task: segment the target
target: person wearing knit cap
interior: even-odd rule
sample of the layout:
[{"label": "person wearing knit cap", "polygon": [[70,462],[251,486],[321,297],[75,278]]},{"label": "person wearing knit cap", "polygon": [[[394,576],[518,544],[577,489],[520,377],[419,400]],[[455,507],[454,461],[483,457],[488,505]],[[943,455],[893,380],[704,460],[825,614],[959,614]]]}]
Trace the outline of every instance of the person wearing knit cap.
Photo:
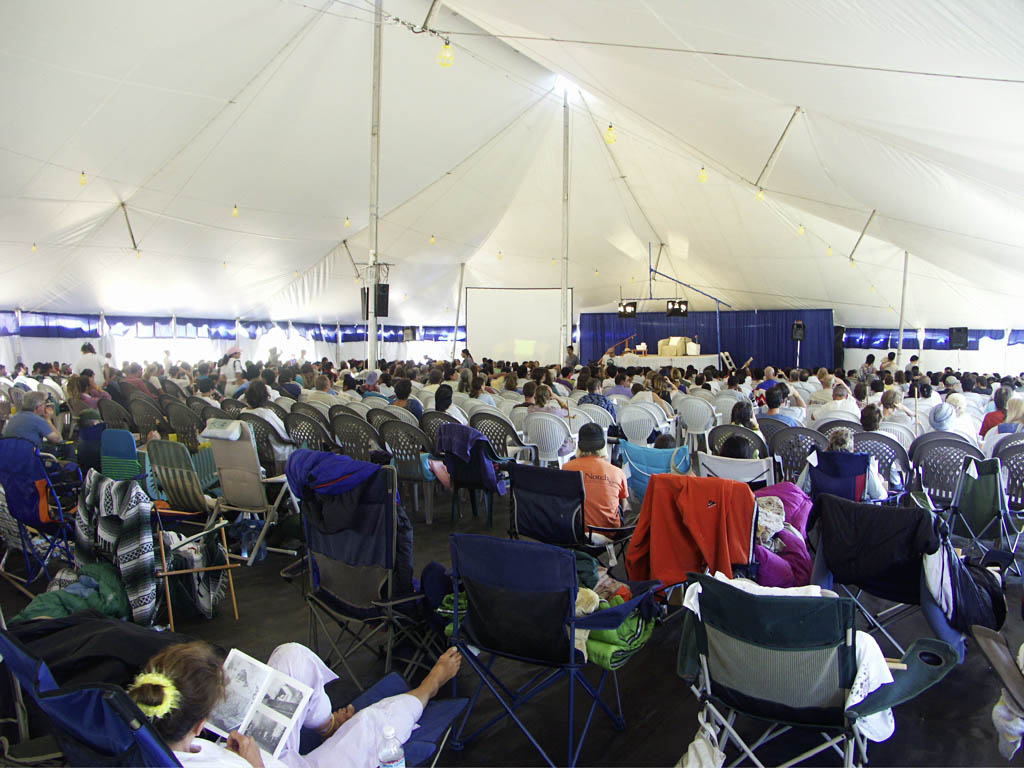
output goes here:
[{"label": "person wearing knit cap", "polygon": [[620,513],[620,502],[628,498],[629,492],[626,477],[622,470],[609,462],[604,430],[595,422],[580,426],[576,457],[565,464],[562,470],[582,472],[585,491],[584,517],[586,526],[603,527],[620,527],[622,523]]},{"label": "person wearing knit cap", "polygon": [[929,422],[931,427],[936,431],[951,431],[955,425],[956,421],[956,412],[954,407],[944,402],[932,408],[929,414]]}]

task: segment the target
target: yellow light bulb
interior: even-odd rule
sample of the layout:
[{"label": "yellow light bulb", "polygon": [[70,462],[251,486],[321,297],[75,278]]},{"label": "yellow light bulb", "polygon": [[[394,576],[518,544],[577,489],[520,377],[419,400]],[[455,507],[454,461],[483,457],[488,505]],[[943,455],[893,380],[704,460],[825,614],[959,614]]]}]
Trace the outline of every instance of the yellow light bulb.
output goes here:
[{"label": "yellow light bulb", "polygon": [[434,244],[436,243],[436,237],[432,234],[429,239],[429,243],[433,245]]},{"label": "yellow light bulb", "polygon": [[556,260],[557,259],[553,258],[551,260],[552,265],[554,265],[556,264]]},{"label": "yellow light bulb", "polygon": [[222,266],[226,271],[227,266],[227,262],[225,261],[223,263],[222,261]]},{"label": "yellow light bulb", "polygon": [[351,228],[351,222],[350,218],[346,216],[344,224],[345,229],[346,228]]},{"label": "yellow light bulb", "polygon": [[764,190],[759,188],[756,197],[758,201],[763,201],[765,197]]},{"label": "yellow light bulb", "polygon": [[804,225],[800,224],[797,229],[797,233],[800,235],[804,235],[806,230],[805,229]]},{"label": "yellow light bulb", "polygon": [[595,277],[599,277],[599,271],[597,270],[595,270]]},{"label": "yellow light bulb", "polygon": [[33,243],[31,247],[32,252],[37,252],[38,249],[36,243]]},{"label": "yellow light bulb", "polygon": [[443,68],[449,68],[453,65],[454,59],[454,51],[449,41],[446,40],[441,49],[438,55],[438,63]]},{"label": "yellow light bulb", "polygon": [[88,182],[88,180],[85,171],[83,170],[80,175],[79,180],[79,184],[84,187]]},{"label": "yellow light bulb", "polygon": [[236,218],[239,216],[239,210],[237,204],[233,206],[232,212],[232,216]]},{"label": "yellow light bulb", "polygon": [[501,251],[499,250],[497,254],[497,258],[499,261],[503,259],[503,255]]},{"label": "yellow light bulb", "polygon": [[635,276],[632,276],[631,278],[631,282],[635,282]]},{"label": "yellow light bulb", "polygon": [[137,249],[136,248],[135,254],[136,252],[136,258],[139,259],[141,258],[141,251]]},{"label": "yellow light bulb", "polygon": [[833,252],[832,249],[833,248],[829,245],[827,248],[827,256],[831,256]]},{"label": "yellow light bulb", "polygon": [[876,287],[873,283],[871,286],[871,290],[873,293],[876,292]]},{"label": "yellow light bulb", "polygon": [[854,268],[856,266],[855,262],[856,261],[852,258],[849,259],[849,264],[850,268]]},{"label": "yellow light bulb", "polygon": [[699,172],[698,176],[700,183],[705,183],[708,178],[708,174],[705,167],[702,166]]},{"label": "yellow light bulb", "polygon": [[617,134],[615,128],[610,122],[604,134],[604,139],[606,143],[610,145],[615,143],[617,139]]},{"label": "yellow light bulb", "polygon": [[296,271],[294,271],[294,277],[297,278],[299,277],[299,273],[296,269]]}]

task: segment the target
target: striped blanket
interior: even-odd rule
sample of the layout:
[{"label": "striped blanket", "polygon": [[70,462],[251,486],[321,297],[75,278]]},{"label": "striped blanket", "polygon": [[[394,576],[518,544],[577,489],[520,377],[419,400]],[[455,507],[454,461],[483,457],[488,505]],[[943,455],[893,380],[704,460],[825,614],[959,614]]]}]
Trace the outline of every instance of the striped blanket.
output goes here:
[{"label": "striped blanket", "polygon": [[75,555],[77,563],[89,563],[101,560],[112,562],[117,569],[127,594],[133,621],[146,627],[155,619],[157,601],[156,562],[154,554],[154,542],[151,524],[151,501],[135,480],[118,481],[110,480],[94,470],[90,470],[84,482],[75,523]]}]

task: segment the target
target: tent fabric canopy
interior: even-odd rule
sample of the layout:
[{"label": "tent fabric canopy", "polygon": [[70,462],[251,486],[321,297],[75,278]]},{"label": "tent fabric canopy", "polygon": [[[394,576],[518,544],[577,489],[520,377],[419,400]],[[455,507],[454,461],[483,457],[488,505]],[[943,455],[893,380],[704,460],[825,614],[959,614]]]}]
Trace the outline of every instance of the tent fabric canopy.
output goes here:
[{"label": "tent fabric canopy", "polygon": [[[648,244],[660,269],[743,310],[834,307],[836,322],[859,328],[896,327],[905,250],[909,253],[906,327],[1014,327],[1022,280],[1024,169],[1024,5],[1008,0],[969,4],[930,0],[908,7],[880,0],[675,2],[671,0],[446,0],[431,23],[437,34],[416,34],[429,0],[385,0],[380,243],[391,289],[390,324],[452,326],[461,262],[467,286],[555,287],[560,276],[562,88],[571,106],[570,278],[577,312],[608,311],[621,295],[647,295]],[[0,12],[0,87],[6,112],[0,122],[0,307],[34,313],[289,320],[330,326],[359,322],[359,264],[366,262],[372,3],[286,0],[184,0],[168,3],[38,1],[5,4]],[[659,280],[654,296],[686,295],[695,311],[715,308],[708,298]],[[455,48],[454,66],[441,69],[436,57],[444,38]],[[617,129],[613,145],[603,139],[609,122]],[[848,256],[875,211],[853,261]]]}]

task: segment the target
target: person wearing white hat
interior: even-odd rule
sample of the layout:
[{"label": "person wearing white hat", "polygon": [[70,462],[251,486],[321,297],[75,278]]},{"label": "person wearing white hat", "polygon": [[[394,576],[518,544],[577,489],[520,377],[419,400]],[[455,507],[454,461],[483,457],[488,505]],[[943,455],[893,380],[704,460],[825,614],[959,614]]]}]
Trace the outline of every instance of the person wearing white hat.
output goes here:
[{"label": "person wearing white hat", "polygon": [[226,355],[227,359],[225,364],[220,368],[220,375],[225,379],[225,395],[231,397],[234,393],[236,389],[244,383],[244,367],[240,360],[241,350],[239,346],[235,345],[227,350]]}]

